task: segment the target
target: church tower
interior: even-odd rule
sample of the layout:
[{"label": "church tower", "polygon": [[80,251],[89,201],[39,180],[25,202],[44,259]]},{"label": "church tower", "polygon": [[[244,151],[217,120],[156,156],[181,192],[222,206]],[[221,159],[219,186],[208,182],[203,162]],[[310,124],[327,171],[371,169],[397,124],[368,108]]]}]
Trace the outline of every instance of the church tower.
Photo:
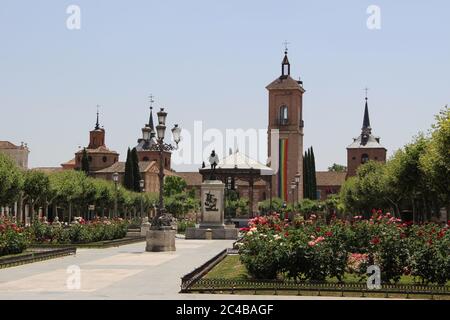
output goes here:
[{"label": "church tower", "polygon": [[[291,76],[291,66],[288,57],[287,48],[281,66],[281,75],[265,88],[268,90],[269,102],[268,147],[268,154],[272,167],[276,173],[272,179],[272,196],[281,198],[288,202],[291,199],[299,200],[303,198],[303,182],[298,183],[298,188],[291,190],[291,185],[295,180],[295,175],[300,175],[302,182],[303,174],[303,130],[304,126],[302,110],[302,102],[304,91],[302,81],[296,81]],[[278,129],[279,135],[275,135]]]},{"label": "church tower", "polygon": [[360,135],[356,138],[353,139],[353,143],[347,147],[347,164],[348,168],[347,177],[355,176],[358,167],[370,160],[386,163],[387,149],[380,144],[380,137],[375,136],[372,134],[372,130],[370,122],[367,95],[365,101],[365,107],[363,120],[363,124]]},{"label": "church tower", "polygon": [[105,141],[105,129],[100,126],[99,117],[99,112],[97,109],[97,114],[96,123],[94,129],[90,131],[89,136],[89,145],[85,148],[81,149],[75,153],[75,163],[74,168],[79,170],[82,166],[83,149],[87,149],[86,150],[88,157],[90,171],[92,172],[104,169],[113,165],[118,162],[119,158],[119,154],[118,153],[107,148]]}]

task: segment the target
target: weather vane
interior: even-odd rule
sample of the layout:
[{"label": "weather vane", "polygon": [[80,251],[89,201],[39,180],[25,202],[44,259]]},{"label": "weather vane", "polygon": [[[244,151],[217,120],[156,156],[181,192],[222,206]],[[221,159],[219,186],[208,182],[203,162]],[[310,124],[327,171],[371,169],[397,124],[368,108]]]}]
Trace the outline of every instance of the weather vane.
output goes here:
[{"label": "weather vane", "polygon": [[153,94],[150,94],[149,98],[150,100],[149,99],[150,103],[150,109],[153,109],[153,104],[155,101],[154,102],[154,98]]},{"label": "weather vane", "polygon": [[368,97],[368,94],[369,88],[365,87],[367,88],[364,88],[365,94],[365,98],[367,101]]},{"label": "weather vane", "polygon": [[287,55],[288,51],[288,45],[291,43],[286,40],[283,42],[283,44],[285,47],[285,52]]},{"label": "weather vane", "polygon": [[100,128],[99,119],[99,111],[100,105],[97,104],[96,106],[97,110],[97,117],[95,129],[98,130]]}]

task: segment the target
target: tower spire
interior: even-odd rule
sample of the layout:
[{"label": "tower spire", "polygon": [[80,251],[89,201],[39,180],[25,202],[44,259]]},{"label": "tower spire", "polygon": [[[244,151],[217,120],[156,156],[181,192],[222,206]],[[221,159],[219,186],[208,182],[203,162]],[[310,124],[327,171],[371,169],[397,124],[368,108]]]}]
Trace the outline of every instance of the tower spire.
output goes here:
[{"label": "tower spire", "polygon": [[150,113],[148,125],[152,130],[153,131],[155,130],[154,125],[152,112],[153,108],[153,104],[155,101],[154,102],[154,97],[152,94],[149,96],[150,106]]},{"label": "tower spire", "polygon": [[370,131],[371,130],[369,114],[368,105],[368,95],[367,97],[368,88],[365,88],[366,93],[365,102],[365,108],[363,121],[363,125],[362,129],[363,131],[366,130]]},{"label": "tower spire", "polygon": [[97,106],[97,116],[96,121],[95,130],[99,130],[100,129],[99,118],[99,110],[100,106],[98,104]]},{"label": "tower spire", "polygon": [[284,78],[290,76],[290,63],[288,57],[288,48],[289,42],[285,41],[284,43],[285,49],[284,53],[285,55],[282,62],[282,73],[281,77]]}]

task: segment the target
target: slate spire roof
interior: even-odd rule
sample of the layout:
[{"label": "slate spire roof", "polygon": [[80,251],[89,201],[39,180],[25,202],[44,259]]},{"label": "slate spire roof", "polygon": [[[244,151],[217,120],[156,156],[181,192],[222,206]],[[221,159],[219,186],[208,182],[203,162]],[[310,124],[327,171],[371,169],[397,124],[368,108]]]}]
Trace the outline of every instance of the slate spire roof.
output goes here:
[{"label": "slate spire roof", "polygon": [[362,129],[371,129],[370,124],[369,114],[368,105],[368,99],[366,96],[365,101],[366,99],[365,106],[364,117],[363,121],[363,125]]},{"label": "slate spire roof", "polygon": [[380,148],[385,149],[380,143],[380,137],[374,136],[372,133],[372,129],[370,123],[368,104],[368,99],[366,96],[365,101],[365,107],[364,111],[363,124],[360,136],[354,138],[354,142],[351,145],[347,147],[347,149],[366,148]]},{"label": "slate spire roof", "polygon": [[150,113],[148,125],[152,130],[153,131],[155,130],[154,125],[153,117],[153,113],[152,111],[153,107],[150,107]]}]

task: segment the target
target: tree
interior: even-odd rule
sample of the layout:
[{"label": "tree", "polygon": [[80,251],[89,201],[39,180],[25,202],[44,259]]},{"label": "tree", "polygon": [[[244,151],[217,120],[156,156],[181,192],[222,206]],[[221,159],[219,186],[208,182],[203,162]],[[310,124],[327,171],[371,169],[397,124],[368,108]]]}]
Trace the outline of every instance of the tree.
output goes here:
[{"label": "tree", "polygon": [[141,176],[139,165],[139,163],[138,156],[136,148],[133,148],[131,154],[132,163],[133,171],[133,190],[136,192],[140,192],[142,191],[140,186]]},{"label": "tree", "polygon": [[164,195],[165,197],[169,197],[174,195],[183,193],[186,189],[187,185],[186,181],[182,178],[177,176],[166,176],[164,180]]},{"label": "tree", "polygon": [[38,201],[42,202],[46,201],[45,196],[47,195],[50,188],[50,181],[48,175],[42,172],[34,170],[29,170],[24,173],[24,181],[23,186],[24,198],[28,203],[30,207],[30,217],[33,222],[35,210],[35,206]]},{"label": "tree", "polygon": [[55,173],[50,176],[50,188],[54,189],[56,194],[55,199],[56,203],[65,205],[68,209],[68,222],[72,221],[73,213],[73,207],[76,203],[83,195],[83,182],[86,178],[86,176],[83,172],[71,170],[64,171]]},{"label": "tree", "polygon": [[89,175],[90,171],[90,167],[88,155],[86,149],[87,148],[84,148],[82,153],[81,166],[81,171],[82,171],[87,175]]},{"label": "tree", "polygon": [[310,199],[315,200],[317,199],[317,191],[316,172],[315,157],[313,149],[313,147],[311,147],[310,150],[310,157],[309,161],[310,161],[309,167],[310,165],[309,171],[310,169],[310,180],[311,178],[310,186],[311,190],[310,193]]},{"label": "tree", "polygon": [[347,167],[346,166],[334,163],[333,164],[333,165],[329,167],[328,166],[328,171],[331,172],[345,172],[347,171]]},{"label": "tree", "polygon": [[348,179],[341,188],[340,197],[344,204],[347,211],[353,211],[354,214],[363,214],[367,217],[370,216],[372,209],[384,209],[390,207],[386,198],[386,194],[385,181],[384,183],[386,166],[380,162],[370,161],[358,168],[356,176]]},{"label": "tree", "polygon": [[309,182],[310,184],[309,174],[309,170],[308,166],[309,162],[309,149],[306,151],[305,152],[303,160],[303,188],[304,198],[310,198],[310,187]]},{"label": "tree", "polygon": [[9,206],[13,204],[19,198],[19,194],[22,187],[23,181],[22,173],[9,156],[0,153],[0,206]]},{"label": "tree", "polygon": [[423,202],[428,202],[431,195],[427,184],[427,180],[423,171],[420,167],[420,160],[426,150],[430,140],[420,133],[412,142],[406,145],[401,149],[397,151],[387,164],[386,169],[386,195],[397,211],[400,211],[400,207],[412,209],[414,217],[418,212],[418,206],[422,207],[420,211],[423,213],[428,210]]},{"label": "tree", "polygon": [[305,153],[303,163],[303,172],[304,194],[304,198],[313,200],[317,199],[317,188],[316,179],[315,160],[313,148],[311,146]]},{"label": "tree", "polygon": [[[426,147],[425,151],[420,158],[420,167],[426,175],[427,179],[427,184],[431,189],[437,193],[439,200],[442,205],[447,206],[447,214],[449,214],[450,208],[450,126],[450,109],[447,105],[436,117],[437,124],[433,125],[433,130],[431,134],[431,141]],[[450,221],[449,217],[446,218]]]},{"label": "tree", "polygon": [[124,181],[124,187],[129,190],[134,190],[134,177],[132,157],[131,153],[130,148],[128,148],[126,162],[125,166]]}]

